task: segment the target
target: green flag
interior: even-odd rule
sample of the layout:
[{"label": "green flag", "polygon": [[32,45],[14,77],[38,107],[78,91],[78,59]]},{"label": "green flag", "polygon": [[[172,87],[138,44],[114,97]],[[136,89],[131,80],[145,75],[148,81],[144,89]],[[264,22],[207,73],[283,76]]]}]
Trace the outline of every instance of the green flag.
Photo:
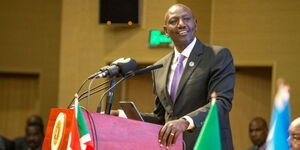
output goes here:
[{"label": "green flag", "polygon": [[93,143],[90,134],[89,134],[87,126],[82,111],[78,102],[78,98],[76,98],[75,101],[75,111],[77,122],[79,135],[80,137],[80,141],[81,149],[84,150],[94,150]]},{"label": "green flag", "polygon": [[201,130],[200,134],[194,147],[194,150],[222,150],[220,134],[219,122],[218,115],[218,111],[217,102],[216,100],[212,100],[212,103],[209,111],[203,126]]}]

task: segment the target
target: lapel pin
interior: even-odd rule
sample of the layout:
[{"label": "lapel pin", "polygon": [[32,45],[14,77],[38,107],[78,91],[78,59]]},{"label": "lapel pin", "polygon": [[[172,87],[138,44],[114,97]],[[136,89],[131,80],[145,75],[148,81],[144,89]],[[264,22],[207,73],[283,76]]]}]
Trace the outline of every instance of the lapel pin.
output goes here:
[{"label": "lapel pin", "polygon": [[195,65],[193,61],[191,61],[190,63],[189,61],[189,66],[192,67]]}]

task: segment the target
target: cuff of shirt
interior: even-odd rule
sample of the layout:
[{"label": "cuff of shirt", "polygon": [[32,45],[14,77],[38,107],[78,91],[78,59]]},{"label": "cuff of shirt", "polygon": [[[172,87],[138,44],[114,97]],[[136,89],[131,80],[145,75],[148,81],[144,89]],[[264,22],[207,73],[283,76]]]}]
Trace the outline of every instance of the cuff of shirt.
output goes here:
[{"label": "cuff of shirt", "polygon": [[194,122],[191,117],[187,116],[183,116],[182,118],[186,119],[189,123],[189,125],[187,129],[188,130],[190,130],[194,128],[195,127]]},{"label": "cuff of shirt", "polygon": [[127,118],[126,114],[125,113],[122,109],[118,109],[119,115],[118,116],[123,118]]}]

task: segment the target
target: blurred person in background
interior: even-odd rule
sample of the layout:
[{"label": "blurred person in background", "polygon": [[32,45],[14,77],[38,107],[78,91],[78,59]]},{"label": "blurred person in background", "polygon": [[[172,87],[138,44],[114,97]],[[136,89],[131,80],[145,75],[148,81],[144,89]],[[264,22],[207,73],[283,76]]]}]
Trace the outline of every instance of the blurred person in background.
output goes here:
[{"label": "blurred person in background", "polygon": [[266,122],[263,118],[259,117],[255,117],[257,118],[252,119],[249,124],[249,135],[250,139],[253,144],[254,145],[247,150],[265,150],[266,148],[266,141],[268,133],[268,127]]},{"label": "blurred person in background", "polygon": [[289,140],[291,148],[291,150],[300,150],[300,117],[297,118],[293,121],[292,122],[289,129],[290,135]]},{"label": "blurred person in background", "polygon": [[15,139],[14,141],[15,149],[18,150],[40,150],[42,147],[42,145],[44,137],[44,126],[43,121],[41,117],[37,115],[33,115],[29,117],[28,118],[26,122],[25,133],[26,134],[25,137],[20,137]]}]

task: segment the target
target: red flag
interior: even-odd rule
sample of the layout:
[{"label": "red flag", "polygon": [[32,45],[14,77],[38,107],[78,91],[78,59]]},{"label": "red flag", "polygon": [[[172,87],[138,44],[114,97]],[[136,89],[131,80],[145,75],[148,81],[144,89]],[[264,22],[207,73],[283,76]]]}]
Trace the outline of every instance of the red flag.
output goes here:
[{"label": "red flag", "polygon": [[70,131],[68,143],[67,150],[81,150],[80,141],[78,130],[77,121],[75,117],[75,113],[73,116],[74,118],[72,120],[71,131]]}]

